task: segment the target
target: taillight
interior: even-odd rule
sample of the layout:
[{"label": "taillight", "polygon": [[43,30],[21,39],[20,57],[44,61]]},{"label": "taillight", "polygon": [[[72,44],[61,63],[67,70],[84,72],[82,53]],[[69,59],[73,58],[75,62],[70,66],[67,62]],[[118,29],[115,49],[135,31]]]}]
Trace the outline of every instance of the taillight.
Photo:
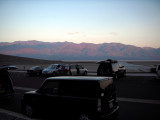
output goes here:
[{"label": "taillight", "polygon": [[69,71],[71,70],[67,69],[65,70]]},{"label": "taillight", "polygon": [[101,112],[101,99],[98,99],[97,104],[97,111]]}]

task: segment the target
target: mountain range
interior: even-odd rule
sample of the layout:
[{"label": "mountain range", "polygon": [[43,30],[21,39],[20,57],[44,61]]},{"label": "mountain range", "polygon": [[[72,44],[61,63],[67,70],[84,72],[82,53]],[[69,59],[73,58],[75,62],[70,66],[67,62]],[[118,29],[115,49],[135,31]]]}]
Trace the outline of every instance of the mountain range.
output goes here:
[{"label": "mountain range", "polygon": [[127,45],[119,43],[104,43],[100,44],[86,43],[82,43],[78,44],[70,42],[44,42],[33,40],[29,40],[31,41],[16,41],[11,43],[7,42],[0,42],[0,54],[12,55],[17,56],[33,58],[49,60],[103,60],[111,58],[111,59],[126,60],[160,60],[160,48],[143,47],[138,47],[131,45]]}]

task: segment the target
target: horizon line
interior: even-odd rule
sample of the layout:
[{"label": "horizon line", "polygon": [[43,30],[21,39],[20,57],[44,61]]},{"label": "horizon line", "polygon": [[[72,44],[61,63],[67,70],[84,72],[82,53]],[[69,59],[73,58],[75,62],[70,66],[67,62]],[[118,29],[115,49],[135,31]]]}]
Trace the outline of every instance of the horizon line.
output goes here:
[{"label": "horizon line", "polygon": [[3,43],[9,43],[22,42],[29,42],[27,41],[31,42],[31,41],[35,42],[33,41],[37,42],[50,43],[66,43],[64,42],[68,43],[81,44],[85,43],[83,44],[87,43],[85,44],[97,44],[95,45],[102,44],[106,44],[107,43],[112,44],[117,43],[115,44],[120,44],[129,46],[133,46],[141,48],[150,48],[159,49],[160,47],[149,47],[145,46],[147,47],[142,47],[130,44],[128,44],[117,42],[107,42],[97,43],[85,42],[75,43],[77,42],[63,41],[52,41],[54,42],[47,41],[33,40],[16,40],[18,41],[6,42],[0,42],[0,44]]}]

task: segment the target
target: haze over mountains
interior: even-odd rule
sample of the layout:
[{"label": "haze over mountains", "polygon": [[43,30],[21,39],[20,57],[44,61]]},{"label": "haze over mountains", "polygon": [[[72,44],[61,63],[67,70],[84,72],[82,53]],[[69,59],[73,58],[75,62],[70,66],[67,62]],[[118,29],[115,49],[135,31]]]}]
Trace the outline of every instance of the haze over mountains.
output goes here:
[{"label": "haze over mountains", "polygon": [[160,60],[160,48],[153,48],[147,47],[143,48],[130,45],[127,45],[119,43],[106,43],[100,44],[86,43],[82,43],[78,44],[70,42],[44,42],[33,40],[29,41],[16,41],[11,43],[5,42],[1,42],[0,45],[0,54],[12,55],[17,56],[34,58],[50,60],[104,60],[110,58],[120,60]]}]

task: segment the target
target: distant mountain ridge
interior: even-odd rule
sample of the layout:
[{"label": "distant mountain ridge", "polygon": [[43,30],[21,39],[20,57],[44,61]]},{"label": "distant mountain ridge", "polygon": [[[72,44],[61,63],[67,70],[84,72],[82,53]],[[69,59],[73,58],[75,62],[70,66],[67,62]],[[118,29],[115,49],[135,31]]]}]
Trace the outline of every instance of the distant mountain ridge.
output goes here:
[{"label": "distant mountain ridge", "polygon": [[11,43],[3,42],[0,43],[0,54],[13,55],[17,56],[34,58],[50,60],[101,60],[110,58],[114,59],[123,60],[160,60],[160,48],[156,48],[144,47],[145,48],[138,47],[131,45],[127,45],[119,43],[106,43],[100,44],[86,43],[82,43],[78,44],[70,42],[44,42],[33,40],[29,41],[16,41]]}]

